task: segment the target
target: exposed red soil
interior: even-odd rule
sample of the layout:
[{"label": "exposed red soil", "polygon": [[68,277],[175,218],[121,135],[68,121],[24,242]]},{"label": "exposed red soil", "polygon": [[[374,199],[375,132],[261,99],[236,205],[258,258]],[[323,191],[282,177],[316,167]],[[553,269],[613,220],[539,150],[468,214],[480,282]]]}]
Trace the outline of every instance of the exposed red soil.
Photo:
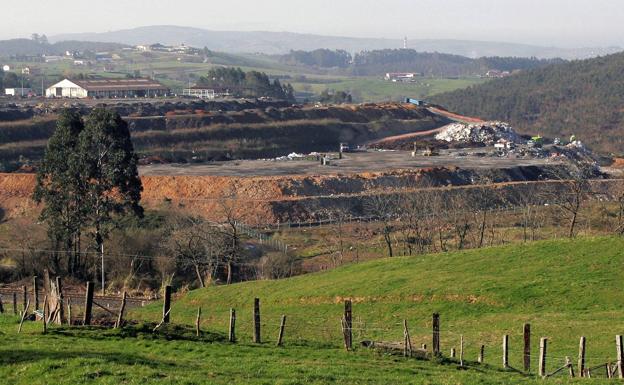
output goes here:
[{"label": "exposed red soil", "polygon": [[[206,217],[213,220],[222,220],[225,211],[233,206],[241,219],[249,223],[265,223],[272,222],[276,219],[272,203],[299,199],[303,197],[338,194],[348,194],[374,191],[384,187],[388,179],[415,180],[431,170],[364,173],[348,176],[334,175],[312,176],[308,175],[294,176],[242,177],[208,176],[142,176],[143,189],[142,204],[149,208],[168,207],[176,210]],[[35,183],[35,174],[0,174],[0,207],[4,212],[4,218],[16,218],[36,215],[40,209],[31,199]]]}]

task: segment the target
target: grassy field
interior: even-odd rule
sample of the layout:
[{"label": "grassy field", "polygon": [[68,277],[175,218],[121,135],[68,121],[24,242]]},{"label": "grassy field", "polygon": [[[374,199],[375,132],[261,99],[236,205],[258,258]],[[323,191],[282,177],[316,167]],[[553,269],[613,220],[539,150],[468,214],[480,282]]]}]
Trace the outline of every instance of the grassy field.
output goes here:
[{"label": "grassy field", "polygon": [[[158,383],[177,384],[210,383],[295,384],[312,383],[375,384],[398,383],[429,384],[497,384],[544,383],[534,377],[501,372],[501,341],[504,334],[510,334],[510,362],[513,367],[521,368],[522,323],[531,322],[533,332],[532,368],[537,369],[537,345],[540,337],[549,337],[548,372],[562,366],[565,356],[576,357],[579,336],[587,336],[587,365],[592,366],[616,359],[614,335],[624,332],[624,293],[621,289],[624,238],[604,237],[557,241],[549,241],[452,253],[378,260],[280,281],[263,281],[208,288],[177,295],[171,314],[173,324],[186,326],[187,332],[162,332],[154,337],[147,326],[138,325],[120,332],[91,329],[54,329],[43,337],[40,324],[28,323],[24,335],[16,336],[17,319],[2,317],[0,328],[4,342],[0,348],[0,378],[7,383],[104,383]],[[339,322],[345,298],[353,298],[354,340],[400,341],[402,337],[402,319],[408,320],[414,345],[425,343],[430,346],[431,313],[441,313],[441,348],[446,355],[451,348],[459,348],[460,335],[464,335],[466,360],[475,362],[480,344],[486,345],[486,364],[459,371],[455,362],[432,363],[372,352],[362,347],[349,354],[342,350]],[[256,346],[251,343],[253,297],[261,298],[264,345]],[[236,308],[238,345],[224,343],[229,308]],[[132,319],[156,322],[160,319],[160,303],[130,313]],[[204,313],[202,328],[207,334],[197,340],[190,331],[199,305]],[[287,315],[285,347],[273,347],[281,314]],[[548,383],[567,383],[562,376],[550,379]]]},{"label": "grassy field", "polygon": [[[471,85],[484,83],[487,79],[473,78],[450,79],[436,78],[423,78],[415,83],[394,83],[385,81],[378,77],[353,77],[333,75],[312,68],[287,65],[267,56],[261,55],[238,55],[218,53],[211,57],[204,64],[200,57],[162,53],[152,53],[147,57],[135,52],[119,52],[120,58],[107,65],[109,69],[104,71],[104,64],[97,63],[90,67],[73,65],[73,61],[68,59],[49,63],[30,63],[14,61],[6,62],[16,69],[27,67],[37,70],[38,74],[30,77],[36,90],[40,88],[42,75],[46,87],[61,78],[84,72],[103,77],[121,77],[138,71],[144,76],[152,76],[176,92],[187,86],[189,82],[193,83],[215,66],[235,66],[247,71],[257,70],[282,79],[286,83],[292,83],[300,98],[307,96],[312,100],[326,89],[351,92],[357,102],[395,101],[407,97],[422,98],[467,87]],[[296,81],[302,76],[308,79],[304,82]]]},{"label": "grassy field", "polygon": [[[477,384],[538,384],[544,382],[532,376],[526,377],[487,365],[478,365],[470,361],[464,371],[459,369],[457,362],[448,360],[437,364],[363,350],[348,354],[341,350],[312,345],[290,344],[278,349],[271,344],[255,345],[248,343],[232,344],[221,342],[222,335],[207,335],[197,338],[187,335],[174,338],[129,330],[118,332],[113,330],[53,328],[42,336],[40,323],[27,325],[21,335],[16,334],[17,322],[15,318],[0,316],[0,327],[3,343],[0,347],[0,383],[37,385],[90,384],[331,384],[432,384],[438,385]],[[554,384],[566,383],[564,378],[550,380]]]},{"label": "grassy field", "polygon": [[488,79],[474,78],[448,79],[440,78],[423,78],[414,83],[395,83],[386,81],[380,78],[370,78],[345,78],[335,79],[331,82],[323,81],[315,82],[311,80],[305,83],[294,82],[293,86],[297,92],[310,92],[315,94],[319,94],[326,89],[337,91],[344,91],[352,94],[356,101],[363,102],[398,101],[406,97],[425,99],[433,95],[441,93],[469,87],[469,86],[486,82]]}]

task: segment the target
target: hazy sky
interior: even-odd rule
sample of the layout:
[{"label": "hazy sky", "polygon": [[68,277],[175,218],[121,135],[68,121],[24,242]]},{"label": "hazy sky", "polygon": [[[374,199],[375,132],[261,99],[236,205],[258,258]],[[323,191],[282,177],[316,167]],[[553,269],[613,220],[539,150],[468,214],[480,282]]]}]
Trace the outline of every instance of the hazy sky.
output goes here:
[{"label": "hazy sky", "polygon": [[1,8],[0,38],[26,37],[35,32],[51,35],[72,32],[101,32],[150,25],[172,25],[191,26],[217,30],[252,30],[285,31],[345,36],[401,38],[406,35],[411,38],[443,38],[517,42],[574,47],[592,45],[597,46],[624,45],[624,0],[225,0],[30,0],[6,2]]}]

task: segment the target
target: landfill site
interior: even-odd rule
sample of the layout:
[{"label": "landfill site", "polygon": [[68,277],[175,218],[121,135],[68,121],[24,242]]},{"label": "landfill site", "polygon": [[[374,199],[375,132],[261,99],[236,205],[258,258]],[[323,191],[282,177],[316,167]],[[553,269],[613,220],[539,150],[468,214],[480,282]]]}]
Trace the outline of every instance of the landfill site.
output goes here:
[{"label": "landfill site", "polygon": [[[140,169],[144,190],[142,199],[147,208],[168,206],[215,220],[222,220],[224,205],[236,207],[246,223],[259,225],[309,220],[324,215],[331,216],[337,210],[347,211],[349,215],[365,215],[365,201],[371,197],[392,194],[451,194],[469,191],[478,195],[481,188],[494,188],[506,192],[499,202],[491,202],[492,205],[509,204],[531,184],[559,186],[561,181],[570,178],[578,164],[591,165],[595,180],[607,193],[609,176],[599,168],[599,159],[577,138],[545,138],[520,135],[510,125],[503,122],[485,122],[478,119],[459,116],[438,108],[411,110],[398,106],[384,106],[386,110],[425,116],[428,123],[410,131],[407,126],[394,130],[387,130],[385,137],[371,131],[367,135],[353,136],[354,143],[336,141],[332,146],[312,139],[307,147],[303,140],[296,150],[284,152],[278,156],[259,159],[176,163],[156,161],[144,162]],[[30,199],[34,182],[34,174],[0,174],[0,206],[8,217],[19,216],[36,209]],[[341,115],[375,110],[369,105],[353,112],[333,107]],[[282,107],[292,115],[294,107]],[[289,137],[280,137],[285,144]],[[618,167],[608,171],[618,172]]]},{"label": "landfill site", "polygon": [[[607,194],[609,189],[608,179],[601,171],[593,154],[574,138],[568,143],[520,136],[509,125],[499,122],[461,123],[455,122],[423,135],[402,135],[397,141],[391,138],[358,146],[342,143],[335,152],[292,153],[278,158],[207,163],[195,165],[156,164],[141,167],[140,171],[145,184],[144,201],[156,203],[165,195],[171,203],[194,212],[201,212],[208,216],[217,214],[221,199],[226,199],[247,213],[246,222],[260,224],[311,220],[324,213],[330,216],[333,209],[347,210],[350,215],[365,215],[365,202],[369,197],[381,194],[429,194],[453,194],[468,191],[478,195],[481,188],[498,188],[507,195],[492,205],[512,202],[515,196],[532,184],[552,185],[556,188],[562,181],[571,177],[577,163],[594,165],[595,181]],[[411,151],[404,149],[406,140],[412,147]]]}]

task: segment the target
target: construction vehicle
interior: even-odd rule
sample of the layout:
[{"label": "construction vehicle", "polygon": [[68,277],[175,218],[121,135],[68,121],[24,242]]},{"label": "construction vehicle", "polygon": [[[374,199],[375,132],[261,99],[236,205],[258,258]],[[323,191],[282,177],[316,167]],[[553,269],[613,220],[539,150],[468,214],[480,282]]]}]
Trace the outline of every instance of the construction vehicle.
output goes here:
[{"label": "construction vehicle", "polygon": [[409,104],[413,104],[419,106],[425,106],[426,102],[421,100],[410,98],[406,98],[405,101],[405,103]]}]

